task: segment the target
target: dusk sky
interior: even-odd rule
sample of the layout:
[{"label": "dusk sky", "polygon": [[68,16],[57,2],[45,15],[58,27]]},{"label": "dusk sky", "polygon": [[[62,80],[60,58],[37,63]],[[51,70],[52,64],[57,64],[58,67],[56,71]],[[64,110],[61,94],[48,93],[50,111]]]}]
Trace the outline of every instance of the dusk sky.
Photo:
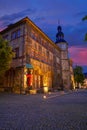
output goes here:
[{"label": "dusk sky", "polygon": [[87,16],[87,0],[0,0],[0,30],[4,29],[6,26],[12,23],[14,23],[23,18],[27,16],[40,28],[42,29],[44,33],[46,33],[51,40],[55,42],[56,40],[56,35],[57,31],[58,21],[60,21],[60,25],[62,26],[62,30],[64,33],[64,39],[68,42],[69,46],[69,55],[72,59],[74,63],[74,65],[79,65],[83,67],[84,72],[87,72],[87,42],[84,42],[84,38],[85,34],[87,31],[87,19],[86,21],[82,21],[82,19],[86,14]]}]

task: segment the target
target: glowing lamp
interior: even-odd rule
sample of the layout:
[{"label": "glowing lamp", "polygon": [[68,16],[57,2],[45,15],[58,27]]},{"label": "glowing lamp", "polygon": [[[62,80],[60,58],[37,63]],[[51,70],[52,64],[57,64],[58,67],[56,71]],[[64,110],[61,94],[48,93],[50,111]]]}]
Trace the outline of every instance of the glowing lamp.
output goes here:
[{"label": "glowing lamp", "polygon": [[48,87],[46,86],[44,86],[44,93],[48,93]]},{"label": "glowing lamp", "polygon": [[47,98],[45,94],[43,97],[45,100]]}]

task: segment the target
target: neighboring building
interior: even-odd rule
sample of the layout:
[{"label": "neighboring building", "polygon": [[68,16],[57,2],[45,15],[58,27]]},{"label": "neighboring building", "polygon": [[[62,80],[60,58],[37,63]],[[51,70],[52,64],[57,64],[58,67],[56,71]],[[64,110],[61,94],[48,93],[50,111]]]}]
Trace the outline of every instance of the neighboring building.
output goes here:
[{"label": "neighboring building", "polygon": [[[14,24],[9,25],[7,28],[0,32],[0,33],[3,37],[5,39],[9,41],[9,45],[11,45],[14,52],[15,52],[15,56],[12,62],[10,70],[6,72],[5,76],[1,83],[0,83],[4,88],[8,88],[11,87],[14,93],[15,92],[19,92],[28,89],[26,88],[31,89],[38,90],[46,86],[50,89],[58,89],[61,85],[63,82],[64,88],[69,89],[70,87],[70,70],[68,54],[68,46],[67,42],[63,41],[60,42],[60,44],[58,40],[56,44],[47,36],[47,35],[43,33],[41,29],[36,26],[28,17],[27,17],[23,19]],[[59,37],[58,35],[57,38]]]},{"label": "neighboring building", "polygon": [[69,61],[70,67],[70,72],[71,84],[71,89],[75,89],[75,85],[74,76],[73,66],[73,62],[71,58]]},{"label": "neighboring building", "polygon": [[84,73],[85,81],[84,79],[84,84],[83,88],[86,88],[87,90],[87,73]]}]

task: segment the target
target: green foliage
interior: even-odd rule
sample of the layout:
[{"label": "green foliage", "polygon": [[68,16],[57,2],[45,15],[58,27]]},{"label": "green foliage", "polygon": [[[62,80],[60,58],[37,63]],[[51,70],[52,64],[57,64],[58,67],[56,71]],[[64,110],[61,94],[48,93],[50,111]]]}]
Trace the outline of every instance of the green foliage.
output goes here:
[{"label": "green foliage", "polygon": [[87,32],[85,35],[85,39],[83,40],[87,41]]},{"label": "green foliage", "polygon": [[[86,16],[82,18],[82,22],[83,21],[87,20],[87,14]],[[84,41],[87,41],[87,32],[85,35]]]},{"label": "green foliage", "polygon": [[84,80],[84,76],[82,67],[80,66],[76,66],[74,69],[74,76],[75,82],[79,84],[79,83],[83,84]]},{"label": "green foliage", "polygon": [[9,46],[9,43],[0,36],[0,76],[4,74],[6,71],[7,70],[11,67],[10,66],[12,59],[14,55],[14,52],[13,54],[11,46]]},{"label": "green foliage", "polygon": [[84,20],[82,21],[87,20],[87,15],[81,19]]}]

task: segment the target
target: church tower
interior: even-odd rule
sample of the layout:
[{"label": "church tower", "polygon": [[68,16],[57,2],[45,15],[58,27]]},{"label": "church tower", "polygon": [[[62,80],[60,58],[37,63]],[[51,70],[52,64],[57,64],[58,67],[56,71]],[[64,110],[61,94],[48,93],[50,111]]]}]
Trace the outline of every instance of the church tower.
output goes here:
[{"label": "church tower", "polygon": [[70,68],[68,54],[68,44],[64,39],[64,33],[62,31],[62,27],[60,26],[59,25],[57,29],[58,31],[56,35],[56,40],[55,44],[60,47],[61,51],[61,66],[62,80],[62,85],[64,89],[70,89]]}]

